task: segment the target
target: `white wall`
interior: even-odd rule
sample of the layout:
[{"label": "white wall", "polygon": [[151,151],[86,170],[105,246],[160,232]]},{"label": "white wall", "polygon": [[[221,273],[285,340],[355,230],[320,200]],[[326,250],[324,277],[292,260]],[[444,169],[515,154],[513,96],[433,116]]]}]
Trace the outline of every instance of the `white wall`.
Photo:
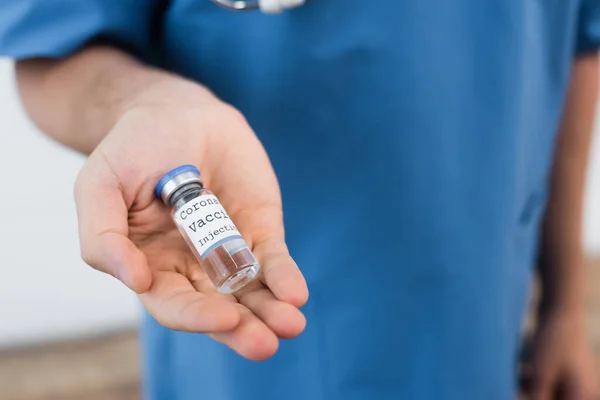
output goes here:
[{"label": "white wall", "polygon": [[594,255],[600,255],[600,102],[597,107],[597,116],[595,135],[592,147],[592,153],[588,179],[588,183],[586,197],[586,212],[584,229],[586,250]]},{"label": "white wall", "polygon": [[[82,157],[53,143],[40,134],[27,120],[16,97],[11,66],[8,61],[0,60],[0,347],[81,334],[92,334],[136,324],[139,311],[135,297],[114,279],[90,269],[80,261],[72,187],[76,174],[84,161]],[[589,179],[590,183],[587,196],[586,243],[588,250],[600,254],[600,129],[598,129]]]},{"label": "white wall", "polygon": [[72,186],[77,173],[84,160],[81,156],[60,147],[44,137],[28,122],[17,99],[13,82],[12,67],[8,61],[0,60],[0,347],[10,344],[31,342],[81,334],[93,334],[136,323],[138,312],[137,300],[116,280],[93,270],[80,261]]}]

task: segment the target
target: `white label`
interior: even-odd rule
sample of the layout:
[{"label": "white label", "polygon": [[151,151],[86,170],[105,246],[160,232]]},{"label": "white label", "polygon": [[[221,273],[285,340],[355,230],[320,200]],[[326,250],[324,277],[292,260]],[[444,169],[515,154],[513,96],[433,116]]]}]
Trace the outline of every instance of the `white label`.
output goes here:
[{"label": "white label", "polygon": [[175,215],[176,222],[182,227],[200,255],[203,259],[212,250],[227,241],[235,237],[241,238],[241,235],[224,209],[218,200],[214,195],[205,195],[190,201],[180,208]]}]

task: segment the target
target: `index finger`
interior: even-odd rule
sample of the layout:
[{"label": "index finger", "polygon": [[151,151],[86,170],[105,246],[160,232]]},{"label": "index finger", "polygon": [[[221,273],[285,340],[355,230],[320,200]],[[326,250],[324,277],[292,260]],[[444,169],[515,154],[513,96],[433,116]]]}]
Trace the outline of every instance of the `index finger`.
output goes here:
[{"label": "index finger", "polygon": [[83,260],[89,265],[98,270],[114,276],[135,292],[142,293],[149,289],[151,282],[151,276],[146,257],[128,237],[128,209],[123,197],[119,182],[110,169],[94,158],[90,158],[78,176],[75,186],[75,197],[77,209],[81,254]]}]

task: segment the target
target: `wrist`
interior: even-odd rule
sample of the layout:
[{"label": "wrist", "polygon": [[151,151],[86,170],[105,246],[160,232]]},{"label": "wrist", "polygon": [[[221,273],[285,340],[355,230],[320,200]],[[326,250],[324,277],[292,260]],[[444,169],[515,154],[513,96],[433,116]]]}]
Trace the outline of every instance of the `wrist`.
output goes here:
[{"label": "wrist", "polygon": [[172,108],[196,107],[200,104],[205,104],[216,99],[208,90],[198,84],[171,73],[145,65],[120,50],[108,48],[93,48],[84,51],[79,65],[96,65],[93,77],[88,80],[88,90],[83,91],[71,109],[80,111],[74,114],[73,126],[72,143],[66,143],[83,152],[90,153],[122,118],[136,110],[150,110],[154,112]]},{"label": "wrist", "polygon": [[208,89],[192,81],[187,80],[179,76],[162,71],[152,71],[148,77],[146,83],[137,90],[131,92],[119,105],[118,112],[120,116],[130,111],[140,109],[172,108],[176,107],[181,109],[194,108],[213,105],[219,101]]},{"label": "wrist", "polygon": [[550,294],[542,294],[539,304],[538,311],[538,316],[541,320],[558,317],[572,320],[574,322],[583,322],[585,319],[585,303],[583,300],[581,295],[562,296],[557,294]]}]

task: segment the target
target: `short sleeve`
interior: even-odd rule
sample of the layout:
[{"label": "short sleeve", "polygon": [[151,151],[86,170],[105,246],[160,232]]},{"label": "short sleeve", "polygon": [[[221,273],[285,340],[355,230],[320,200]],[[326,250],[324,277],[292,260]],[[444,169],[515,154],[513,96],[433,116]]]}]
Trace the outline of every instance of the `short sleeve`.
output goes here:
[{"label": "short sleeve", "polygon": [[596,51],[600,46],[600,0],[581,0],[581,7],[579,11],[579,19],[576,49],[577,53],[580,54]]},{"label": "short sleeve", "polygon": [[135,53],[144,54],[149,50],[152,24],[157,0],[0,0],[0,55],[18,59],[38,57],[47,57],[56,58],[68,56],[86,44],[95,41],[111,41],[128,48]]}]

